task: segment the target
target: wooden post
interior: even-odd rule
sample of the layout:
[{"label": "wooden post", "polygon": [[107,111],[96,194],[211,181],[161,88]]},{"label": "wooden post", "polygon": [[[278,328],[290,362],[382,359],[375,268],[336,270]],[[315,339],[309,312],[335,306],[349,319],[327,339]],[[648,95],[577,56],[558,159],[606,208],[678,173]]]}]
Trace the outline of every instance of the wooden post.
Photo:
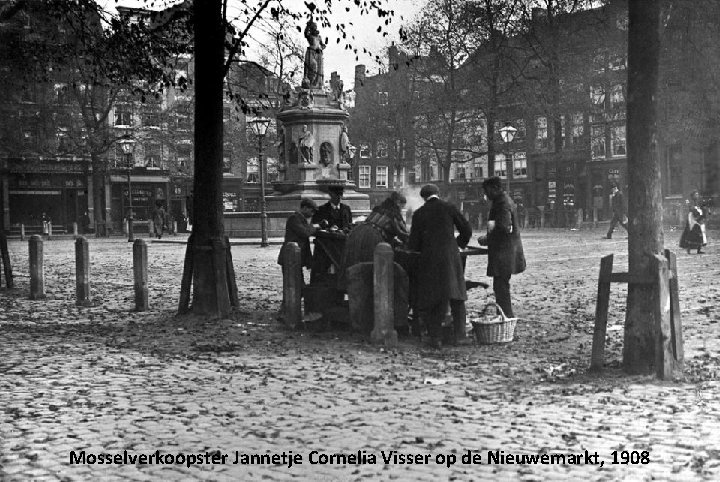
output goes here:
[{"label": "wooden post", "polygon": [[226,248],[227,282],[231,306],[235,307],[239,307],[239,298],[235,272],[232,258],[231,247],[229,236],[225,236],[225,240]]},{"label": "wooden post", "polygon": [[147,222],[149,237],[152,238],[154,237],[154,224],[153,220],[148,220]]},{"label": "wooden post", "polygon": [[598,223],[598,209],[597,207],[593,207],[592,213],[593,219],[593,227],[597,227]]},{"label": "wooden post", "polygon": [[671,307],[669,281],[668,260],[663,256],[655,254],[653,270],[655,274],[657,286],[656,314],[655,319],[657,320],[656,333],[655,363],[656,373],[657,377],[661,379],[673,379],[675,375],[675,356],[672,341],[673,336],[671,320]]},{"label": "wooden post", "polygon": [[20,228],[20,237],[21,241],[25,241],[26,239],[25,229],[25,225],[21,223]]},{"label": "wooden post", "polygon": [[32,235],[29,241],[29,248],[30,286],[30,299],[36,300],[45,298],[44,278],[43,249],[43,241],[41,235]]},{"label": "wooden post", "polygon": [[601,258],[601,263],[598,284],[598,290],[593,341],[590,369],[592,371],[598,371],[602,369],[604,364],[604,353],[609,303],[610,288],[613,263],[613,254]]},{"label": "wooden post", "polygon": [[540,219],[540,228],[544,228],[545,222],[545,217],[544,212],[545,206],[538,206],[539,213]]},{"label": "wooden post", "polygon": [[11,264],[9,254],[7,243],[7,238],[4,231],[0,231],[0,255],[2,258],[4,273],[6,280],[6,286],[9,290],[14,287],[14,283]]},{"label": "wooden post", "polygon": [[129,224],[128,226],[129,221],[126,219],[125,218],[123,225],[123,232],[125,236],[128,236]]},{"label": "wooden post", "polygon": [[77,222],[73,222],[72,224],[73,230],[73,235],[74,237],[78,237],[78,227]]},{"label": "wooden post", "polygon": [[53,233],[53,225],[51,221],[49,222],[48,223],[48,240],[52,237]]},{"label": "wooden post", "polygon": [[176,220],[175,219],[172,223],[172,235],[177,235],[178,229],[178,224]]},{"label": "wooden post", "polygon": [[188,238],[184,262],[183,273],[181,281],[181,290],[179,298],[178,314],[185,314],[189,312],[190,298],[194,267],[193,253],[194,239],[193,233]]},{"label": "wooden post", "polygon": [[81,236],[75,240],[76,272],[76,306],[90,306],[90,285],[89,281],[90,277],[89,242],[85,237]]},{"label": "wooden post", "polygon": [[676,367],[678,374],[684,370],[684,344],[682,332],[682,326],[679,296],[679,284],[676,255],[668,249],[665,249],[665,256],[668,261],[668,266],[671,276],[669,281],[672,335],[672,344]]},{"label": "wooden post", "polygon": [[375,343],[383,343],[389,347],[395,347],[397,343],[397,334],[394,328],[394,274],[393,251],[388,243],[379,243],[375,249],[374,256],[373,279],[374,313],[374,327],[371,333],[371,340]]},{"label": "wooden post", "polygon": [[301,308],[301,302],[303,283],[303,278],[301,262],[301,254],[300,249],[297,243],[292,242],[283,246],[281,255],[282,257],[283,279],[283,297],[284,303],[283,310],[285,317],[285,321],[288,327],[293,328],[297,327],[300,323],[302,319]]},{"label": "wooden post", "polygon": [[578,208],[576,212],[576,223],[575,227],[579,229],[582,227],[583,223],[584,216],[584,212],[582,208]]},{"label": "wooden post", "polygon": [[136,311],[148,311],[148,282],[147,259],[147,241],[143,239],[136,239],[133,244],[133,268],[134,278],[135,308]]}]

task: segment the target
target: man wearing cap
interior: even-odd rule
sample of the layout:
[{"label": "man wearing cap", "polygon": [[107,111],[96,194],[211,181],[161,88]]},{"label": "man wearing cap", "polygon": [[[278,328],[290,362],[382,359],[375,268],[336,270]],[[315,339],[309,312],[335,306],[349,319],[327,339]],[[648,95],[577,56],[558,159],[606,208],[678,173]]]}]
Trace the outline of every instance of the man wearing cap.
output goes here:
[{"label": "man wearing cap", "polygon": [[[317,205],[311,198],[302,198],[300,204],[300,210],[295,212],[287,219],[283,247],[287,244],[293,242],[297,243],[300,248],[301,254],[301,265],[310,269],[312,257],[309,238],[316,233],[318,227],[312,224],[311,220],[317,209]],[[278,264],[282,265],[282,247],[278,260]]]},{"label": "man wearing cap", "polygon": [[488,255],[487,276],[493,277],[493,289],[496,301],[507,317],[514,317],[510,293],[510,283],[511,275],[522,273],[527,267],[516,219],[514,203],[503,189],[501,179],[496,176],[484,180],[482,186],[486,196],[491,203],[487,224],[487,234],[479,238],[479,245],[488,245]]},{"label": "man wearing cap", "polygon": [[341,202],[344,190],[343,186],[331,186],[329,189],[330,200],[326,203],[320,206],[313,218],[313,223],[318,224],[324,229],[336,229],[347,233],[350,229],[352,224],[352,212],[348,205]]},{"label": "man wearing cap", "polygon": [[[429,344],[434,347],[440,347],[441,325],[450,304],[456,341],[461,342],[465,337],[465,325],[466,321],[465,302],[467,298],[462,261],[458,248],[464,248],[470,239],[472,232],[470,224],[455,206],[439,198],[439,188],[432,183],[422,187],[420,193],[426,203],[414,212],[408,246],[412,250],[420,252],[416,278],[416,305],[427,328],[429,337]],[[455,228],[459,233],[456,239]]]},{"label": "man wearing cap", "polygon": [[611,190],[611,204],[613,215],[609,229],[606,236],[607,239],[612,239],[612,235],[615,228],[619,223],[627,232],[627,220],[624,197],[617,185],[613,184]]}]

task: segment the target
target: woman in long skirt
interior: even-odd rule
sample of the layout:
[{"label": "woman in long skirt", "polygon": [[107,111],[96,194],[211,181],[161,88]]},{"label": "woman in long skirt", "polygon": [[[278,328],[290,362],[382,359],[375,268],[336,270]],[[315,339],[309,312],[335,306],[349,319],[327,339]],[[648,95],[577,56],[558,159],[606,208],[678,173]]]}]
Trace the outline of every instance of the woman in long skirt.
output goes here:
[{"label": "woman in long skirt", "polygon": [[697,250],[697,254],[702,254],[702,247],[707,246],[707,239],[705,229],[705,222],[710,213],[708,209],[702,205],[700,195],[698,191],[694,191],[691,195],[690,206],[686,225],[680,239],[680,247],[686,249],[689,255],[692,250]]}]

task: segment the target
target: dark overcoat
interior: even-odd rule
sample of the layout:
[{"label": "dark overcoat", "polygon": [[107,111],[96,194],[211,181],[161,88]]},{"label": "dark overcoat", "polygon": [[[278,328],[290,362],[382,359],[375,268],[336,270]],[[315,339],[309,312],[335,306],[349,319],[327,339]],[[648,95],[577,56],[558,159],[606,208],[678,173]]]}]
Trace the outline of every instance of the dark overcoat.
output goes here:
[{"label": "dark overcoat", "polygon": [[[463,267],[458,247],[464,248],[470,239],[472,232],[471,226],[454,205],[437,198],[431,198],[413,214],[411,230],[408,245],[409,249],[420,252],[418,264],[415,291],[418,309],[428,309],[450,299],[467,300]],[[460,234],[455,238],[455,228]]]},{"label": "dark overcoat", "polygon": [[[312,256],[309,238],[316,232],[316,228],[306,220],[302,213],[296,211],[287,219],[286,224],[285,234],[283,247],[290,242],[296,242],[300,248],[301,254],[301,260],[302,266],[309,268],[311,267]],[[282,264],[282,247],[278,259],[278,264]]]},{"label": "dark overcoat", "polygon": [[526,268],[526,263],[519,231],[517,227],[514,204],[507,193],[503,193],[496,199],[492,200],[488,216],[488,221],[495,221],[495,228],[489,232],[487,237],[488,255],[487,275],[492,277],[497,276],[508,276],[523,272]]},{"label": "dark overcoat", "polygon": [[344,203],[340,203],[337,209],[328,201],[328,202],[320,206],[313,217],[313,224],[320,224],[322,220],[326,220],[330,226],[335,226],[342,230],[349,230],[352,224],[352,213],[350,207]]}]

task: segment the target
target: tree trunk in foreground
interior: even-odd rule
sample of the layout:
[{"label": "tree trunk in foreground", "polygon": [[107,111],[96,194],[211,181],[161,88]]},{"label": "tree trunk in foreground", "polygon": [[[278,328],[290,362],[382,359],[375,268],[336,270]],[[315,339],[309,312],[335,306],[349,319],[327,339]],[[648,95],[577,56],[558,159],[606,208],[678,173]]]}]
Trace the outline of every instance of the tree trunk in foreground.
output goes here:
[{"label": "tree trunk in foreground", "polygon": [[[192,313],[213,318],[227,316],[231,310],[227,271],[228,252],[222,217],[222,187],[223,125],[222,119],[224,64],[224,32],[222,18],[222,0],[207,0],[202,2],[194,2],[195,60],[195,111],[194,144],[195,165],[193,195],[193,233],[188,242],[185,269],[183,279],[193,283]],[[186,298],[181,291],[180,313],[187,311]],[[182,288],[189,288],[184,282]]]},{"label": "tree trunk in foreground", "polygon": [[[649,276],[654,254],[663,254],[664,243],[662,227],[662,203],[660,177],[656,146],[657,137],[656,108],[659,50],[659,1],[629,0],[628,77],[627,132],[628,160],[629,274],[639,276]],[[655,320],[656,306],[658,302],[658,286],[651,284],[629,284],[623,346],[623,363],[626,373],[653,373],[655,361],[656,329],[659,320]]]}]

